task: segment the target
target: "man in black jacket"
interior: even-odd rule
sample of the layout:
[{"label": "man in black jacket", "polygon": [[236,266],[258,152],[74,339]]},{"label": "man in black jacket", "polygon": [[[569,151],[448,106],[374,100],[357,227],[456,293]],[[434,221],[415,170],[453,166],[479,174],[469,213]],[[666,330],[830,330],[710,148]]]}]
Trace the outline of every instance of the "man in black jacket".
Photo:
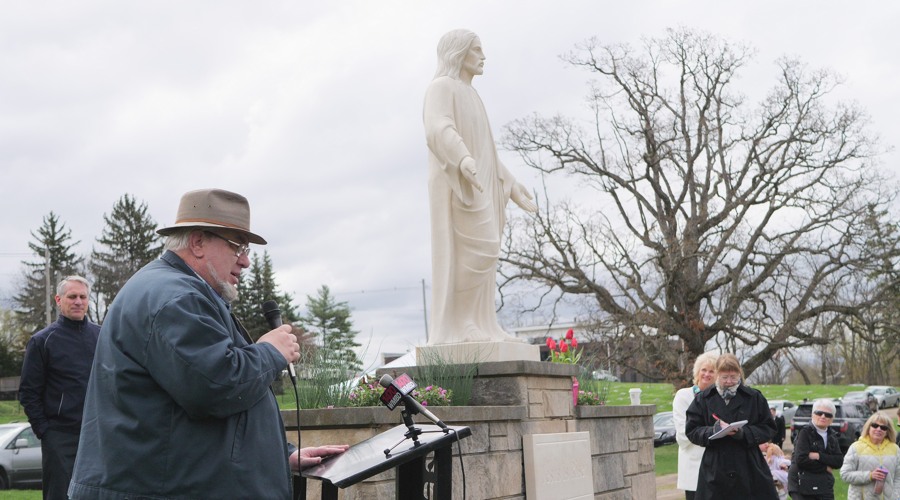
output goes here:
[{"label": "man in black jacket", "polygon": [[87,320],[90,286],[85,278],[78,276],[68,276],[59,283],[55,299],[59,312],[58,320],[32,336],[26,347],[18,396],[34,432],[41,441],[43,494],[44,499],[66,499],[79,440],[85,394],[93,362],[100,326]]},{"label": "man in black jacket", "polygon": [[776,428],[776,432],[772,442],[778,446],[783,449],[783,444],[786,437],[786,425],[785,418],[777,414],[777,410],[775,406],[770,406],[770,411],[775,423]]}]

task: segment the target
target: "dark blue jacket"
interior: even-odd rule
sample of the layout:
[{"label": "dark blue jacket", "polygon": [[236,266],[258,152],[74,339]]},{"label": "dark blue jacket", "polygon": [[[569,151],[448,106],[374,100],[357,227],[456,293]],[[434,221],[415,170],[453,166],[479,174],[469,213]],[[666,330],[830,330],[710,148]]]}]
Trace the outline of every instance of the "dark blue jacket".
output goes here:
[{"label": "dark blue jacket", "polygon": [[84,401],[100,327],[86,319],[75,321],[60,315],[57,321],[33,335],[27,344],[23,364],[18,396],[34,432],[40,439],[48,429],[75,434],[80,432]]},{"label": "dark blue jacket", "polygon": [[177,255],[167,251],[162,258],[150,263],[133,276],[118,293],[103,324],[87,395],[81,439],[69,492],[70,498],[99,500],[132,498],[161,499],[201,498],[290,499],[289,449],[279,409],[270,386],[288,364],[272,344],[248,344],[220,296]]}]

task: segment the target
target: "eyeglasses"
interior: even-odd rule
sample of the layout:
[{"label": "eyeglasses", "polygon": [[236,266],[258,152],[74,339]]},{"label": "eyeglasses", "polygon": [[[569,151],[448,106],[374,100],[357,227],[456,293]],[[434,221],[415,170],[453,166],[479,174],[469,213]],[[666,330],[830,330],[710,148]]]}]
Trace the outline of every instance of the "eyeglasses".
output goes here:
[{"label": "eyeglasses", "polygon": [[835,416],[831,413],[823,411],[814,411],[813,413],[818,416],[823,416],[830,419],[834,417]]},{"label": "eyeglasses", "polygon": [[248,255],[250,251],[249,245],[245,244],[241,244],[224,237],[216,233],[208,231],[203,231],[206,233],[221,239],[225,241],[235,248],[235,256],[239,258],[242,256]]},{"label": "eyeglasses", "polygon": [[719,379],[723,381],[728,381],[735,382],[740,380],[740,375],[719,375],[718,378]]},{"label": "eyeglasses", "polygon": [[885,425],[880,425],[875,423],[871,423],[870,426],[873,429],[880,429],[884,431],[888,431],[890,427],[891,426]]}]

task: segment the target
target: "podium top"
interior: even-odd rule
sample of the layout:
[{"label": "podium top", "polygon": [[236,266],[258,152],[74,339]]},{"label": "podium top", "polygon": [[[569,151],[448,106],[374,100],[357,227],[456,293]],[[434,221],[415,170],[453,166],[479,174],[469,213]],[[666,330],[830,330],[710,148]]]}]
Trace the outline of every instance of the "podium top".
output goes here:
[{"label": "podium top", "polygon": [[[419,445],[415,447],[411,438],[403,441],[408,428],[404,425],[397,426],[350,447],[348,451],[328,459],[316,466],[300,471],[303,477],[323,480],[341,488],[345,488],[377,474],[388,470],[423,456],[437,449],[450,446],[453,442],[471,435],[471,428],[464,426],[448,426],[451,431],[445,434],[437,425],[416,425],[422,432],[418,437]],[[404,441],[394,448],[389,456],[385,456],[384,451]]]}]

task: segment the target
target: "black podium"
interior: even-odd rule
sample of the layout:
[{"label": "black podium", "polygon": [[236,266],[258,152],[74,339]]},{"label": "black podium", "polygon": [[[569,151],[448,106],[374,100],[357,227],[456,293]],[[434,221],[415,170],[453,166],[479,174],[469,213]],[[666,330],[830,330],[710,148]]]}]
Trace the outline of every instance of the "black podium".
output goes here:
[{"label": "black podium", "polygon": [[[396,499],[423,499],[426,475],[426,456],[434,451],[434,488],[435,498],[442,500],[451,498],[452,488],[452,455],[451,444],[471,435],[471,428],[463,426],[449,426],[450,432],[446,433],[437,425],[417,425],[416,428],[420,430],[415,441],[407,437],[410,429],[404,425],[400,425],[355,445],[346,452],[328,460],[317,466],[302,471],[302,477],[295,478],[304,484],[295,486],[295,499],[300,490],[305,493],[305,478],[322,480],[322,500],[338,500],[337,489],[350,486],[382,472],[396,468]],[[390,454],[384,453],[390,449]]]}]

